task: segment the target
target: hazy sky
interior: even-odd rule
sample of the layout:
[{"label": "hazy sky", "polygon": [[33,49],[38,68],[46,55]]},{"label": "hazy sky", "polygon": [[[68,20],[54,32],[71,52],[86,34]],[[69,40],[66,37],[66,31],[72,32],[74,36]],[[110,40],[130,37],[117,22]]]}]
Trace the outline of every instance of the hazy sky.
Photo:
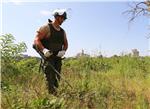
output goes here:
[{"label": "hazy sky", "polygon": [[67,34],[69,45],[68,52],[67,50],[66,56],[73,56],[80,52],[83,48],[85,52],[92,55],[97,54],[100,50],[104,56],[110,56],[115,54],[119,54],[122,52],[129,52],[133,49],[138,49],[141,55],[148,55],[149,42],[146,38],[149,32],[148,29],[148,18],[144,17],[140,17],[130,24],[130,29],[129,26],[128,21],[129,16],[121,14],[128,9],[129,9],[128,5],[129,1],[122,2],[118,0],[108,0],[104,2],[100,0],[95,1],[89,0],[87,2],[80,0],[72,2],[65,2],[67,1],[60,2],[61,0],[47,2],[47,0],[33,0],[27,3],[28,0],[17,0],[19,2],[14,2],[14,0],[5,0],[5,3],[2,4],[2,14],[1,18],[2,24],[2,29],[3,34],[10,33],[15,37],[17,43],[22,41],[26,43],[28,48],[26,54],[34,56],[39,56],[32,48],[33,41],[35,37],[37,29],[41,26],[46,23],[48,18],[53,19],[53,17],[51,14],[52,11],[57,8],[65,8],[70,9],[69,12],[68,19],[61,25],[65,30]]}]

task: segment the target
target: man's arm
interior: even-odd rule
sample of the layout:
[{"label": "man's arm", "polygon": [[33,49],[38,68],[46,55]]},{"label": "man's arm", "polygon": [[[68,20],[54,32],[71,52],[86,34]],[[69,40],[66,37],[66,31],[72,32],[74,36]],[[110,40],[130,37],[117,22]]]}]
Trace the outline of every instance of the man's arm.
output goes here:
[{"label": "man's arm", "polygon": [[34,40],[34,44],[38,46],[38,47],[41,51],[45,48],[44,47],[41,42],[41,40],[45,38],[46,37],[48,32],[47,31],[47,27],[46,26],[42,26],[37,32],[36,36]]},{"label": "man's arm", "polygon": [[65,31],[64,34],[64,43],[63,50],[65,50],[65,52],[68,48],[68,42],[67,37]]}]

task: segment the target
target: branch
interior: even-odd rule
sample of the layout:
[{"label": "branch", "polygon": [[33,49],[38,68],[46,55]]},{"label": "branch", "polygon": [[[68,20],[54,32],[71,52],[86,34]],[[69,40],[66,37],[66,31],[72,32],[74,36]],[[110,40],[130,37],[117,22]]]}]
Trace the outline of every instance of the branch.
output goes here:
[{"label": "branch", "polygon": [[145,16],[149,14],[150,10],[150,0],[148,0],[148,1],[136,3],[134,1],[132,4],[128,4],[128,6],[132,9],[124,11],[123,14],[126,14],[131,16],[131,19],[130,17],[129,22],[133,21],[134,19],[141,15]]}]

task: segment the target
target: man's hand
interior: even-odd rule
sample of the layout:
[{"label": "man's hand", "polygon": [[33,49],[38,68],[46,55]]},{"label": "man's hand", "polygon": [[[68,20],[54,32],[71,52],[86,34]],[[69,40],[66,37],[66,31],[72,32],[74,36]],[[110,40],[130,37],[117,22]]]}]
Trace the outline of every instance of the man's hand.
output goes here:
[{"label": "man's hand", "polygon": [[63,57],[64,56],[66,51],[64,50],[60,51],[59,51],[57,55],[59,57]]},{"label": "man's hand", "polygon": [[48,58],[49,57],[52,55],[52,51],[51,53],[50,50],[46,49],[45,47],[43,50],[44,56]]}]

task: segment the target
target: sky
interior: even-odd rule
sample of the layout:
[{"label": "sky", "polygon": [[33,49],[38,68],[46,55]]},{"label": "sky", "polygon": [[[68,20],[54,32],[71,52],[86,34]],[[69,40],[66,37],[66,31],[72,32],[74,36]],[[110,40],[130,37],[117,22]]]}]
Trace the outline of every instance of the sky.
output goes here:
[{"label": "sky", "polygon": [[59,8],[68,9],[68,19],[60,26],[66,31],[69,47],[66,53],[66,57],[74,56],[78,53],[83,49],[85,53],[92,55],[98,55],[99,51],[100,53],[105,56],[119,55],[122,53],[129,53],[133,49],[138,49],[141,55],[148,55],[148,49],[150,49],[150,44],[149,46],[150,41],[146,38],[149,32],[148,27],[149,21],[147,17],[139,16],[135,21],[130,24],[128,22],[130,17],[122,13],[129,9],[128,3],[132,1],[110,0],[105,1],[99,0],[91,1],[93,0],[84,1],[86,0],[78,0],[70,2],[67,0],[56,0],[52,1],[48,0],[6,0],[1,3],[1,34],[5,34],[9,33],[13,35],[16,39],[16,43],[21,42],[25,42],[28,48],[26,54],[32,56],[39,56],[36,52],[32,47],[33,42],[36,34],[37,29],[44,24],[47,23],[47,19],[54,19],[51,13],[53,10]]}]

